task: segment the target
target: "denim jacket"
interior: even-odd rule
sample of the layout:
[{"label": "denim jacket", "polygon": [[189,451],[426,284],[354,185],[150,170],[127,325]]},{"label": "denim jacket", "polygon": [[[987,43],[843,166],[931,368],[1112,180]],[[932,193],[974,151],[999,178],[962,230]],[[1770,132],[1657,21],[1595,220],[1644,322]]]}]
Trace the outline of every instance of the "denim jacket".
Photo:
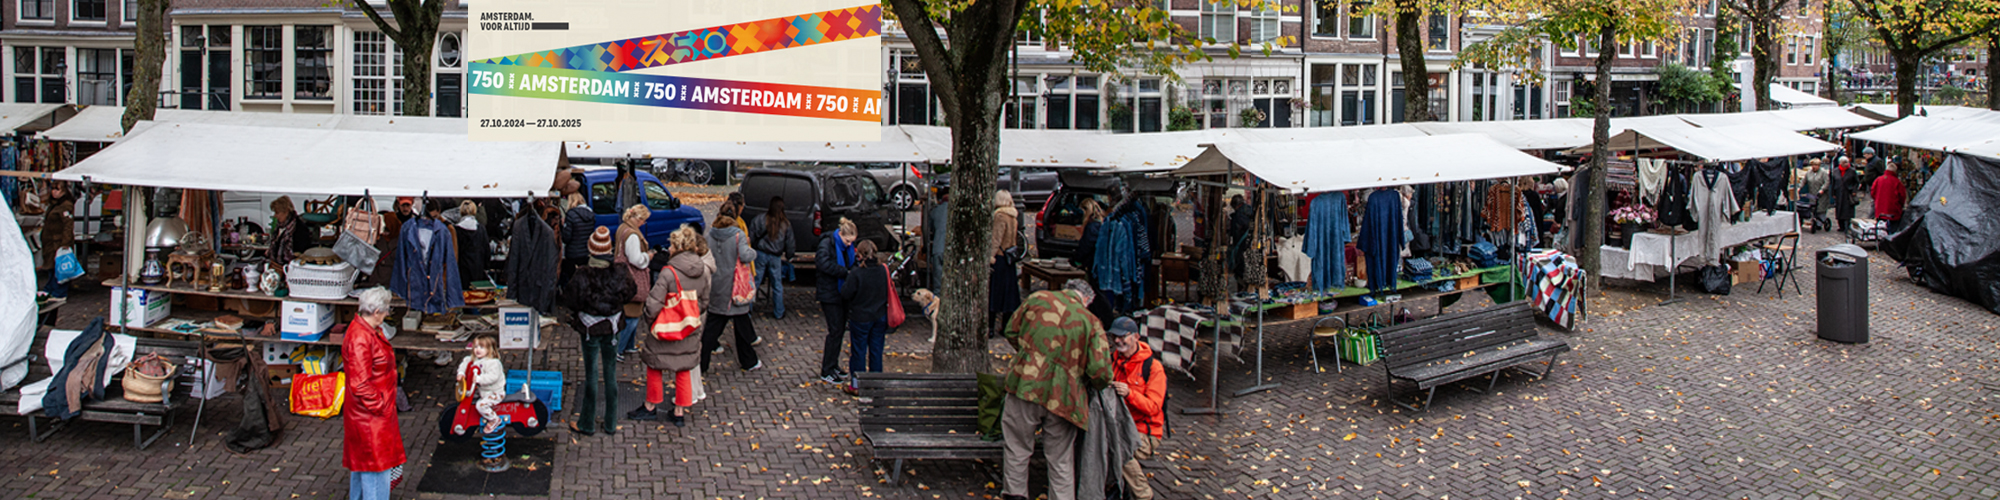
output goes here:
[{"label": "denim jacket", "polygon": [[[448,312],[464,305],[455,255],[452,228],[435,219],[415,218],[403,224],[397,248],[396,266],[390,282],[390,291],[404,299],[410,309],[432,314]],[[432,231],[431,242],[427,249],[420,236],[425,230]]]}]

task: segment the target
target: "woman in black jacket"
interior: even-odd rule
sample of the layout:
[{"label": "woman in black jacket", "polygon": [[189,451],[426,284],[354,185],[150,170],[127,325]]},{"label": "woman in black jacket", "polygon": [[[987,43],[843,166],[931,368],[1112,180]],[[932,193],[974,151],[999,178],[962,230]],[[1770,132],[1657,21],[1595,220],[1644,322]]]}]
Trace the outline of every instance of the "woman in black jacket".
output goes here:
[{"label": "woman in black jacket", "polygon": [[[840,293],[848,308],[850,332],[850,348],[849,369],[855,373],[872,372],[878,373],[882,371],[884,343],[887,330],[887,304],[890,299],[888,270],[879,257],[873,241],[860,241],[855,248],[857,265],[848,271],[847,277],[841,285]],[[851,393],[855,391],[855,387],[851,379],[844,389]]]},{"label": "woman in black jacket", "polygon": [[842,347],[843,334],[848,324],[848,306],[841,297],[840,284],[849,274],[850,267],[857,265],[853,246],[859,237],[856,227],[851,220],[840,217],[834,231],[825,231],[819,243],[815,257],[816,273],[816,299],[820,304],[827,328],[820,369],[820,380],[829,383],[840,383],[847,375],[839,369],[839,357]]},{"label": "woman in black jacket", "polygon": [[565,208],[559,238],[563,247],[559,275],[559,285],[567,284],[578,267],[583,265],[590,257],[588,250],[589,240],[593,231],[597,228],[594,213],[581,193],[571,193],[563,200]]},{"label": "woman in black jacket", "polygon": [[564,305],[574,312],[572,327],[583,335],[584,375],[583,396],[576,419],[572,420],[571,430],[582,435],[592,435],[597,427],[595,412],[598,408],[598,400],[602,400],[602,430],[608,434],[615,433],[615,418],[617,405],[615,336],[623,320],[624,306],[636,293],[636,286],[627,270],[613,264],[613,246],[608,228],[597,228],[588,240],[588,250],[591,255],[586,264],[575,269],[573,278],[561,288]]}]

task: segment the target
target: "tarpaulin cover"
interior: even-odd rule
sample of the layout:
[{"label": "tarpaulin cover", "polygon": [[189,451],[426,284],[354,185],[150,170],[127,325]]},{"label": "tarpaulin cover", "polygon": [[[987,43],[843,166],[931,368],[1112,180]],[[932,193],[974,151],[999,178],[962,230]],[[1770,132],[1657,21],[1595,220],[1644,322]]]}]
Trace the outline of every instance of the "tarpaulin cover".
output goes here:
[{"label": "tarpaulin cover", "polygon": [[1965,299],[2000,314],[2000,162],[1966,155],[1953,154],[1914,197],[1905,215],[1910,224],[1902,232],[1893,235],[1884,249],[1890,256],[1912,268],[1912,276],[1933,290]]},{"label": "tarpaulin cover", "polygon": [[36,280],[32,253],[27,246],[12,210],[5,203],[0,203],[0,235],[10,235],[0,239],[0,390],[9,390],[24,380],[29,370],[27,356],[37,329]]}]

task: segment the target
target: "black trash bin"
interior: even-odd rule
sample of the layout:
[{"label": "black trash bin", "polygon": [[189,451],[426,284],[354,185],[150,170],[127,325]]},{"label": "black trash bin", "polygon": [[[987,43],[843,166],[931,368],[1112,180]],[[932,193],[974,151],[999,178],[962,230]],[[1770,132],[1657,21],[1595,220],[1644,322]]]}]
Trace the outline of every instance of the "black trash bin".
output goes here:
[{"label": "black trash bin", "polygon": [[1842,343],[1867,343],[1869,338],[1868,289],[1868,253],[1860,247],[1850,244],[1841,244],[1816,251],[1817,283],[1817,306],[1818,336],[1823,339]]}]

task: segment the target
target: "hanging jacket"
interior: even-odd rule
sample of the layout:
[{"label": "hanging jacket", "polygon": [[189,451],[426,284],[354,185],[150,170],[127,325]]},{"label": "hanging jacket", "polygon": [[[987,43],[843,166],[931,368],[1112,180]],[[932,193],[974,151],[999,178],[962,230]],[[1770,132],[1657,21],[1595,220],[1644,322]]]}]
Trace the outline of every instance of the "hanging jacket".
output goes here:
[{"label": "hanging jacket", "polygon": [[555,286],[562,249],[555,237],[554,232],[542,218],[530,216],[516,218],[510,239],[506,270],[508,280],[507,297],[546,314],[553,312]]},{"label": "hanging jacket", "polygon": [[1329,291],[1344,287],[1345,267],[1344,250],[1350,236],[1345,192],[1319,193],[1309,204],[1305,245],[1305,253],[1311,260],[1311,285],[1314,290]]},{"label": "hanging jacket", "polygon": [[1790,170],[1783,161],[1773,160],[1753,163],[1754,167],[1755,197],[1758,208],[1769,209],[1777,209],[1777,200],[1784,195],[1783,191],[1790,183]]},{"label": "hanging jacket", "polygon": [[1698,226],[1689,209],[1689,196],[1692,188],[1688,174],[1684,171],[1675,171],[1668,174],[1663,191],[1660,196],[1657,209],[1660,223],[1667,226],[1679,226],[1688,230],[1695,230]]},{"label": "hanging jacket", "polygon": [[[1403,211],[1401,195],[1393,189],[1378,189],[1368,196],[1359,243],[1360,249],[1366,257],[1369,290],[1376,292],[1392,290],[1396,287],[1403,237]],[[1500,212],[1494,207],[1489,207],[1489,213]]]},{"label": "hanging jacket", "polygon": [[1112,388],[1106,387],[1091,393],[1088,405],[1090,419],[1101,423],[1083,431],[1079,437],[1076,454],[1075,483],[1077,487],[1076,500],[1101,500],[1107,497],[1104,492],[1122,484],[1124,478],[1120,468],[1134,456],[1141,435],[1125,405]]},{"label": "hanging jacket", "polygon": [[1098,245],[1099,238],[1103,225],[1102,220],[1092,220],[1083,226],[1077,245],[1071,257],[1071,261],[1076,264],[1078,268],[1093,272],[1092,265]]},{"label": "hanging jacket", "polygon": [[452,228],[435,219],[422,216],[404,223],[399,238],[395,271],[392,276],[389,288],[391,292],[405,300],[411,309],[434,314],[447,312],[463,306],[462,290],[454,246]]},{"label": "hanging jacket", "polygon": [[53,375],[47,391],[43,396],[43,412],[45,416],[62,420],[68,420],[81,414],[83,403],[103,399],[105,375],[113,347],[113,339],[104,331],[104,318],[97,318],[69,343],[64,352],[63,367]]}]

